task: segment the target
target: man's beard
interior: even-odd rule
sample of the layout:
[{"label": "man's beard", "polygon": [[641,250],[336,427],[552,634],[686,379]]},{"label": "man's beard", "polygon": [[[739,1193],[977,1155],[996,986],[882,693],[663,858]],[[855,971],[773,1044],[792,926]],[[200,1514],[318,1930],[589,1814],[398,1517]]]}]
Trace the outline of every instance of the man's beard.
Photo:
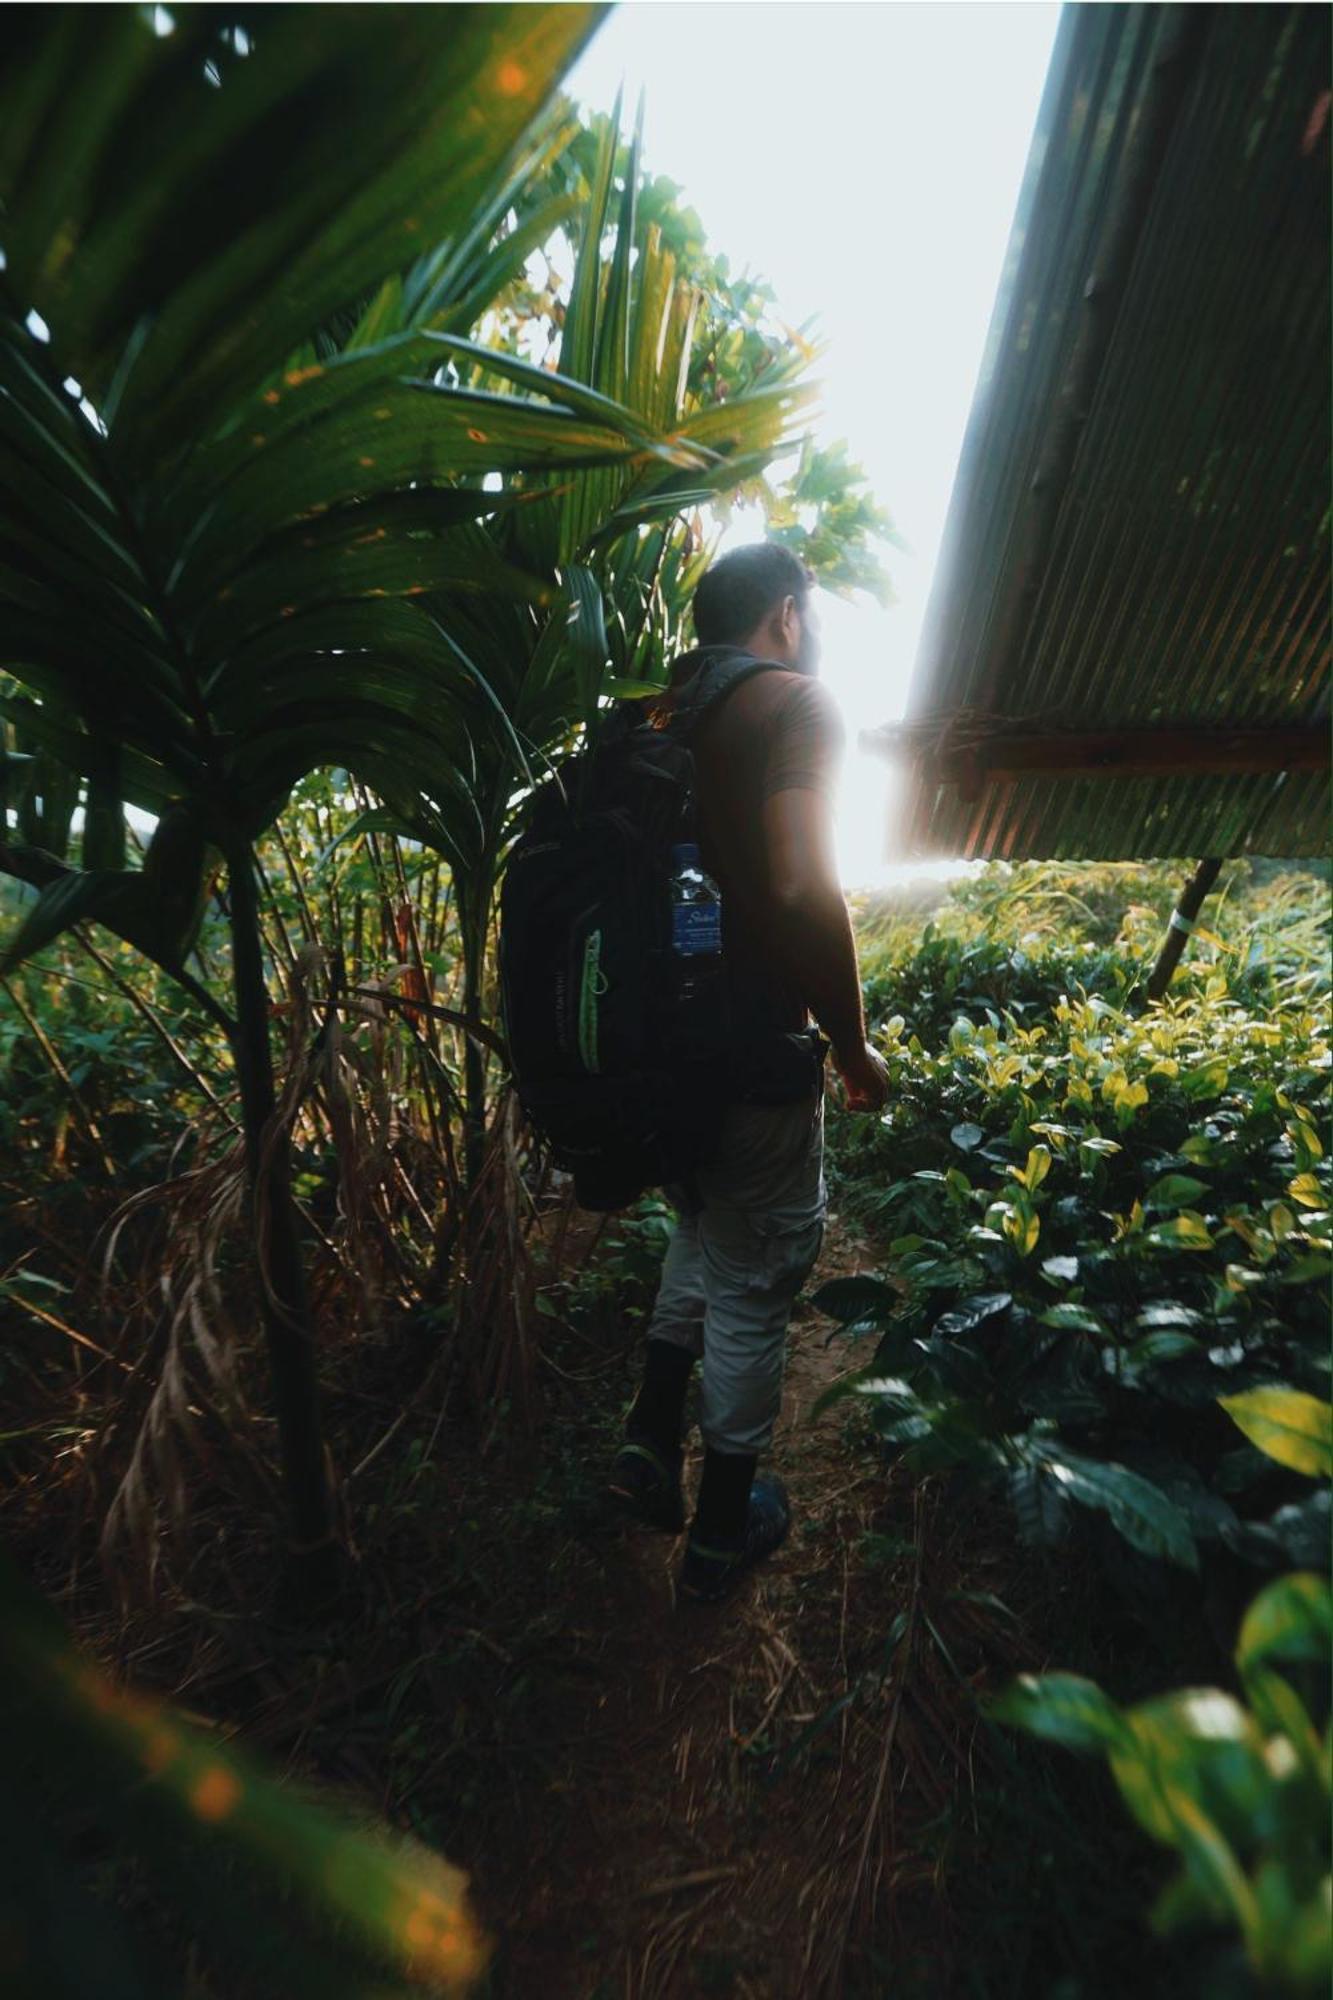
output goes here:
[{"label": "man's beard", "polygon": [[820,663],[820,647],[819,636],[803,621],[794,664],[795,670],[811,678],[817,677]]}]

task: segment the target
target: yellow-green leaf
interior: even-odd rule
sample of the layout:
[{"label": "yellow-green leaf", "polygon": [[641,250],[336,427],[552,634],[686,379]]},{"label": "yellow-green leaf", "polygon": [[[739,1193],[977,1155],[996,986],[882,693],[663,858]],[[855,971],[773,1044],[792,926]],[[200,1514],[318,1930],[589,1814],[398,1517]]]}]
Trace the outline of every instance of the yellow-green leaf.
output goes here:
[{"label": "yellow-green leaf", "polygon": [[1333,1476],[1333,1406],[1303,1391],[1282,1384],[1255,1388],[1220,1400],[1221,1406],[1257,1448],[1284,1466],[1316,1478]]},{"label": "yellow-green leaf", "polygon": [[1237,1664],[1243,1674],[1258,1661],[1274,1655],[1284,1658],[1327,1660],[1333,1652],[1333,1597],[1327,1579],[1312,1572],[1299,1572],[1283,1577],[1270,1585],[1252,1602],[1243,1621],[1236,1649]]},{"label": "yellow-green leaf", "polygon": [[1001,1224],[1002,1232],[1023,1257],[1029,1255],[1036,1246],[1040,1232],[1040,1223],[1036,1214],[1016,1206],[1010,1208],[1003,1216]]},{"label": "yellow-green leaf", "polygon": [[1178,1215],[1148,1231],[1148,1240],[1159,1247],[1188,1250],[1210,1250],[1213,1246],[1213,1239],[1204,1218],[1195,1211],[1185,1210]]}]

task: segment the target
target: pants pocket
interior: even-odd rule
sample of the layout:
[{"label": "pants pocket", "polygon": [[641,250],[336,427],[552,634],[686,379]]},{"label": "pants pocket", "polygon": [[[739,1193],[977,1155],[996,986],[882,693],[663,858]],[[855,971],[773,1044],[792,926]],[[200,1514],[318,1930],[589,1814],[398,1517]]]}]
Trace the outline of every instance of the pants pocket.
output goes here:
[{"label": "pants pocket", "polygon": [[809,1221],[794,1224],[774,1217],[759,1218],[757,1226],[761,1245],[759,1262],[763,1283],[793,1298],[815,1265],[822,1248],[825,1224],[822,1216]]}]

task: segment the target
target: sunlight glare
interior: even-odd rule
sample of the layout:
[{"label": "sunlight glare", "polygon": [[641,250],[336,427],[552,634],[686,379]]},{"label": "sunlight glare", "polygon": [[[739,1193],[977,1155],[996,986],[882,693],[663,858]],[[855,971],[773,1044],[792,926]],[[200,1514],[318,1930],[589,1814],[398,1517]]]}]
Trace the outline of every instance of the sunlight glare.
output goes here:
[{"label": "sunlight glare", "polygon": [[[814,373],[824,386],[817,442],[844,440],[913,552],[888,552],[896,605],[822,598],[824,677],[844,713],[848,744],[838,832],[846,887],[896,878],[905,857],[885,857],[889,767],[859,747],[859,734],[902,715],[962,439],[1059,13],[1056,4],[897,4],[802,0],[763,9],[729,0],[708,6],[705,61],[696,35],[681,31],[694,9],[630,0],[607,20],[566,81],[569,93],[588,110],[609,111],[621,82],[628,103],[646,86],[645,168],[681,184],[680,204],[698,209],[710,248],[774,287],[773,325],[799,326],[825,347]],[[738,514],[727,542],[757,538],[755,516]]]}]

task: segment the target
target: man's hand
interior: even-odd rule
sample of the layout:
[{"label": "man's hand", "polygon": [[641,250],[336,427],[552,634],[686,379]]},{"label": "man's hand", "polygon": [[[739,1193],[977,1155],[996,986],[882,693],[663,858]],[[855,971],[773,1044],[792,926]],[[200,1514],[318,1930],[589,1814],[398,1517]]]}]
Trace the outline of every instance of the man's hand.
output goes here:
[{"label": "man's hand", "polygon": [[843,1055],[834,1051],[834,1062],[844,1085],[848,1110],[868,1113],[880,1111],[887,1100],[890,1080],[889,1070],[884,1060],[873,1047],[864,1043]]}]

